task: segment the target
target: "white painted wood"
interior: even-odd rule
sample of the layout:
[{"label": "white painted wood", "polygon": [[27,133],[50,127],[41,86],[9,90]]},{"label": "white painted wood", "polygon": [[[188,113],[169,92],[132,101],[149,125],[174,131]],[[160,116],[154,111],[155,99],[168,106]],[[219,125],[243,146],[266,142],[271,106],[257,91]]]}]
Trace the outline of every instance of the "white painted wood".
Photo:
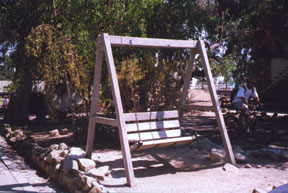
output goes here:
[{"label": "white painted wood", "polygon": [[156,121],[146,122],[134,123],[126,124],[126,130],[128,133],[131,132],[138,132],[160,129],[178,128],[177,127],[179,128],[180,126],[179,120],[167,120],[165,121]]},{"label": "white painted wood", "polygon": [[119,125],[119,121],[117,119],[113,119],[109,118],[96,116],[97,117],[90,117],[91,121],[95,123],[99,123],[101,124],[113,126],[118,127]]},{"label": "white painted wood", "polygon": [[144,141],[138,145],[138,144],[131,146],[131,151],[139,150],[143,150],[147,149],[156,148],[172,146],[177,145],[182,145],[187,144],[192,142],[197,138],[194,136],[187,136],[183,137],[175,138],[164,139],[149,141]]},{"label": "white painted wood", "polygon": [[197,41],[193,40],[172,40],[166,39],[146,38],[132,37],[118,36],[109,36],[111,44],[114,46],[125,46],[142,47],[161,48],[193,48],[197,48]]},{"label": "white painted wood", "polygon": [[223,116],[220,107],[215,87],[210,67],[208,57],[206,53],[204,41],[200,40],[199,40],[198,44],[199,50],[206,77],[209,90],[212,102],[216,116],[217,122],[220,129],[220,132],[224,146],[226,154],[227,157],[229,162],[234,165],[236,164],[235,160],[230,141],[226,128]]},{"label": "white painted wood", "polygon": [[[92,117],[96,115],[99,94],[101,75],[102,68],[103,54],[104,54],[103,51],[101,51],[102,48],[99,42],[100,42],[101,37],[100,36],[97,40],[97,44],[96,55],[94,72],[93,83],[92,97],[91,101],[90,112],[89,116]],[[89,118],[88,132],[87,136],[86,147],[86,157],[91,157],[91,156],[93,149],[93,145],[95,130],[95,124],[92,119]]]},{"label": "white painted wood", "polygon": [[[128,139],[130,142],[143,141],[150,140],[163,139],[175,137],[181,137],[181,130],[179,129],[171,130],[164,130],[149,132],[131,133],[128,134]],[[139,137],[140,134],[140,139]]]},{"label": "white painted wood", "polygon": [[196,54],[195,50],[192,49],[190,53],[189,59],[188,66],[186,70],[186,74],[185,76],[183,88],[181,97],[180,102],[180,122],[182,122],[183,116],[182,106],[185,105],[187,98],[188,92],[192,78],[192,74],[195,68],[194,62],[195,60],[195,54]]},{"label": "white painted wood", "polygon": [[119,132],[121,148],[122,152],[125,171],[128,186],[134,186],[135,182],[135,178],[134,173],[131,157],[130,147],[128,141],[127,133],[125,129],[125,122],[123,114],[123,109],[119,86],[116,71],[113,57],[112,52],[111,43],[108,34],[104,33],[106,34],[103,34],[103,40],[105,47],[105,49],[106,59],[111,80],[112,91],[113,99],[115,103],[115,111],[119,126]]},{"label": "white painted wood", "polygon": [[171,111],[167,111],[149,112],[145,112],[129,113],[125,113],[124,115],[125,121],[138,121],[149,120],[166,119],[178,118],[179,117],[178,112],[177,110],[173,110]]},{"label": "white painted wood", "polygon": [[[235,164],[235,161],[226,129],[223,117],[221,113],[219,104],[216,93],[215,87],[212,81],[212,77],[210,68],[203,41],[170,40],[146,38],[125,37],[117,36],[109,36],[108,34],[104,34],[97,39],[97,46],[95,68],[93,87],[92,102],[90,110],[89,126],[88,131],[86,151],[87,155],[91,155],[95,129],[95,123],[109,124],[113,126],[118,126],[119,130],[120,140],[127,182],[128,186],[133,186],[135,184],[134,173],[132,164],[130,148],[128,141],[129,140],[134,142],[137,141],[143,146],[136,148],[142,149],[167,146],[171,145],[188,143],[195,139],[195,137],[183,137],[179,128],[178,111],[173,111],[130,113],[124,114],[122,104],[119,87],[112,51],[111,45],[118,46],[146,47],[165,48],[188,48],[192,49],[186,76],[183,94],[180,102],[180,106],[185,105],[185,101],[189,84],[194,66],[195,53],[198,51],[201,55],[206,77],[208,81],[208,85],[213,105],[213,111],[215,111],[217,120],[224,145],[230,163]],[[104,51],[105,53],[112,88],[113,100],[115,102],[116,120],[96,117],[98,99],[101,74],[101,70]],[[149,120],[157,120],[152,122],[147,123],[143,126],[144,130],[152,128],[151,123],[157,130],[159,124],[165,127],[166,121],[158,121],[167,119],[169,123],[167,127],[175,126],[179,129],[173,129],[148,132],[142,132],[138,120],[142,125],[142,121]],[[127,134],[126,128],[135,132],[133,133]],[[196,52],[194,52],[193,48],[197,48]],[[137,122],[130,124],[125,122],[133,122]],[[192,108],[201,108],[196,106]],[[202,107],[206,109],[207,111],[207,107]],[[176,119],[176,121],[170,119]],[[135,125],[137,129],[135,131]]]}]

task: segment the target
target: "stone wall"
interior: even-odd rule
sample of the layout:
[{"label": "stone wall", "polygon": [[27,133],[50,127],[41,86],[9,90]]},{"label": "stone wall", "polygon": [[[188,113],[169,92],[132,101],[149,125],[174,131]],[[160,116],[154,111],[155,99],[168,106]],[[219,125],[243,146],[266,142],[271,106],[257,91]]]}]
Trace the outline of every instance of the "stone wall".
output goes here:
[{"label": "stone wall", "polygon": [[25,136],[21,129],[14,130],[8,125],[4,125],[0,130],[2,136],[5,137],[6,141],[23,156],[27,159],[31,161],[34,165],[43,171],[53,181],[60,185],[61,187],[70,192],[89,192],[93,193],[104,192],[108,192],[100,183],[105,180],[105,177],[110,175],[109,166],[96,167],[96,160],[89,159],[85,158],[85,151],[78,147],[68,147],[65,143],[55,144],[52,145],[48,148],[44,148],[35,143],[34,139],[30,137]]}]

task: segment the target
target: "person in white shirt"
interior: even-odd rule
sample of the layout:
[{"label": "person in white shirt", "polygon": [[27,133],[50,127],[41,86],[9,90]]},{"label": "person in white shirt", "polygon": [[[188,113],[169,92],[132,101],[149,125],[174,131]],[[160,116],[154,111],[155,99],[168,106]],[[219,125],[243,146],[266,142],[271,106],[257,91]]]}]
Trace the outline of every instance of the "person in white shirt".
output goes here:
[{"label": "person in white shirt", "polygon": [[255,87],[256,79],[254,78],[248,78],[246,84],[246,85],[240,87],[237,93],[232,102],[234,106],[244,114],[247,115],[249,115],[249,109],[250,105],[248,101],[250,100],[247,100],[251,97],[255,98],[257,103],[260,105],[261,105],[261,103],[257,92]]}]

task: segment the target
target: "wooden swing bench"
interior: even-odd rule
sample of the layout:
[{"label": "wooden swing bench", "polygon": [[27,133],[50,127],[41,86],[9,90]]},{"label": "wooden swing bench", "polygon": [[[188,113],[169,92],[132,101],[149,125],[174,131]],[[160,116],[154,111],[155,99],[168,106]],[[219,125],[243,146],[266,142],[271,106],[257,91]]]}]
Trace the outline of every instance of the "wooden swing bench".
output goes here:
[{"label": "wooden swing bench", "polygon": [[127,135],[130,146],[131,151],[148,149],[164,147],[177,145],[181,145],[190,143],[197,138],[194,136],[183,136],[182,132],[180,127],[179,114],[177,110],[170,111],[148,112],[128,113],[124,113],[124,119],[126,123],[126,127]]},{"label": "wooden swing bench", "polygon": [[[100,123],[113,126],[118,127],[119,131],[120,141],[127,184],[132,187],[135,183],[135,179],[131,155],[131,151],[137,150],[141,150],[159,147],[164,147],[189,143],[197,138],[194,136],[187,136],[183,135],[180,124],[182,116],[177,110],[153,112],[124,113],[122,103],[120,91],[112,51],[112,46],[122,46],[154,48],[171,48],[190,49],[191,51],[185,77],[180,104],[180,110],[184,109],[190,82],[192,78],[192,74],[194,67],[195,54],[200,54],[208,84],[210,94],[213,105],[211,110],[215,112],[226,154],[230,163],[235,164],[235,161],[231,146],[217,97],[216,90],[214,85],[207,55],[205,49],[204,42],[200,40],[196,41],[192,40],[171,40],[165,39],[145,38],[118,36],[111,36],[106,33],[98,37],[97,42],[95,69],[89,121],[86,149],[86,156],[90,157],[93,150],[93,143],[96,123]],[[100,90],[100,85],[102,66],[104,56],[105,56],[109,74],[116,115],[116,119],[101,117],[97,116],[97,106]]]}]

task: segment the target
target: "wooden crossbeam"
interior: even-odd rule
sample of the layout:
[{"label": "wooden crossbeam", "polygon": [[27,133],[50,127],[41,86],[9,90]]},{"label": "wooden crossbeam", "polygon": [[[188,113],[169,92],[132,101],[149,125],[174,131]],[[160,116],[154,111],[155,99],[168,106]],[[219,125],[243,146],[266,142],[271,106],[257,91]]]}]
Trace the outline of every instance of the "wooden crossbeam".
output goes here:
[{"label": "wooden crossbeam", "polygon": [[119,123],[117,119],[113,119],[104,117],[90,117],[90,120],[94,123],[98,123],[106,125],[115,126],[115,127],[117,126],[118,128],[119,124]]},{"label": "wooden crossbeam", "polygon": [[109,36],[111,44],[111,45],[116,46],[126,46],[141,47],[160,48],[180,48],[193,49],[197,48],[197,41],[191,40],[172,40],[166,39],[146,38],[130,37],[120,36]]}]

